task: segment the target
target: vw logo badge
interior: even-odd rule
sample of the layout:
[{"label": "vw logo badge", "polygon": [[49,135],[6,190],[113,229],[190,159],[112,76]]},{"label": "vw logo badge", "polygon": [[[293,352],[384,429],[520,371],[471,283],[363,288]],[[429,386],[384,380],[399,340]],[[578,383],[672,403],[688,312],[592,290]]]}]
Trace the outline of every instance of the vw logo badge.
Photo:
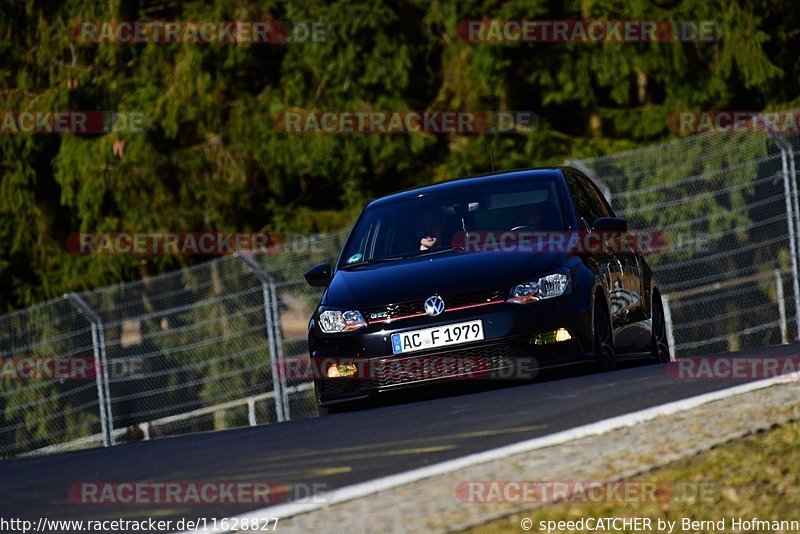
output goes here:
[{"label": "vw logo badge", "polygon": [[424,309],[427,315],[432,316],[438,316],[443,312],[445,308],[445,304],[442,298],[437,295],[433,295],[427,299],[424,303]]}]

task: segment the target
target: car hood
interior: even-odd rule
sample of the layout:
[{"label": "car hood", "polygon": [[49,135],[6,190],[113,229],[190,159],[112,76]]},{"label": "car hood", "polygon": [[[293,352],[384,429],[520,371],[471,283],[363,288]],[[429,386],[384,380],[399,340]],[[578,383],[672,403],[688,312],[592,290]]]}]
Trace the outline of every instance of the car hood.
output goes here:
[{"label": "car hood", "polygon": [[501,253],[493,252],[465,253],[456,250],[379,264],[362,266],[351,270],[337,270],[323,298],[323,305],[357,309],[363,309],[410,301],[423,300],[434,294],[449,295],[504,288],[508,288],[560,267],[568,266],[575,257],[564,253]]}]

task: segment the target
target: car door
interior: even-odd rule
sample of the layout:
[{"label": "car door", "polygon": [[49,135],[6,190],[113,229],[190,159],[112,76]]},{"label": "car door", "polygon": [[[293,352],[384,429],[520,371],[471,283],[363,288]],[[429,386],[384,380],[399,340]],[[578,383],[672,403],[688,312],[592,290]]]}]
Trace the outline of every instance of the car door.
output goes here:
[{"label": "car door", "polygon": [[[609,295],[609,304],[612,321],[616,332],[624,320],[620,297],[623,289],[623,278],[622,265],[618,258],[614,255],[607,251],[605,247],[601,247],[583,255],[584,261],[593,263]],[[572,197],[578,224],[577,232],[583,234],[592,230],[592,221],[601,216],[605,216],[592,199],[578,174],[569,171],[566,175],[566,181]]]},{"label": "car door", "polygon": [[[615,307],[619,323],[619,329],[615,340],[617,352],[621,354],[640,351],[646,349],[647,341],[642,346],[642,327],[641,323],[645,318],[645,307],[642,301],[642,259],[640,251],[630,252],[618,247],[613,253],[620,272],[620,280],[619,287],[614,287],[611,298],[612,312]],[[579,175],[579,180],[586,191],[591,204],[595,209],[593,216],[602,217],[615,217],[614,212],[595,184],[585,176]]]}]

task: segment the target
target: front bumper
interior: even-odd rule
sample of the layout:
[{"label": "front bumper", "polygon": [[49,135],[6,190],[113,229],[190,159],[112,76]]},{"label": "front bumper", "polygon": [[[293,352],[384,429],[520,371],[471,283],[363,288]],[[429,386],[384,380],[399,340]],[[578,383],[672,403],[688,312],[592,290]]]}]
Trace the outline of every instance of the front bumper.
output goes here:
[{"label": "front bumper", "polygon": [[[575,293],[525,305],[499,303],[468,309],[451,311],[435,318],[426,316],[409,318],[388,323],[374,323],[355,332],[333,335],[314,333],[308,338],[315,369],[321,369],[324,374],[327,361],[354,362],[359,370],[354,376],[330,379],[318,377],[314,382],[320,407],[360,399],[381,392],[451,380],[528,380],[536,376],[538,369],[591,360],[591,311],[585,299]],[[475,342],[397,355],[392,354],[391,334],[467,321],[481,318],[484,329],[484,340]],[[571,340],[539,345],[533,344],[533,338],[538,334],[552,331],[559,328],[567,328],[573,336]]]}]

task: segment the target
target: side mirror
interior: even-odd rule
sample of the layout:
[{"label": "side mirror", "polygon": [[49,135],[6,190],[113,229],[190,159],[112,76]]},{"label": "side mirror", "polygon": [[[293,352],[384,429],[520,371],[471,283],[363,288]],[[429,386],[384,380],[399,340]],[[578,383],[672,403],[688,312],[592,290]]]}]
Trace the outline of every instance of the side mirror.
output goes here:
[{"label": "side mirror", "polygon": [[326,286],[330,283],[332,276],[330,264],[321,264],[312,268],[305,273],[304,276],[309,285],[315,287],[322,287]]},{"label": "side mirror", "polygon": [[592,227],[592,231],[601,232],[626,232],[628,228],[627,220],[622,218],[610,217],[600,217],[593,222]]}]

